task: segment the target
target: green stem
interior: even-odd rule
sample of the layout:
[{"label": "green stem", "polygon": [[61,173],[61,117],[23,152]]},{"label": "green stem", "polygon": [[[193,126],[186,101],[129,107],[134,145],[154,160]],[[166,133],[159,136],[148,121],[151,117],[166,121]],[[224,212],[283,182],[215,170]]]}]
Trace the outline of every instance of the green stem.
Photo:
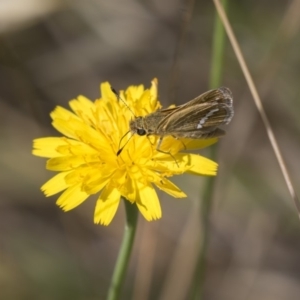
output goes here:
[{"label": "green stem", "polygon": [[113,274],[108,294],[107,300],[115,300],[119,299],[120,294],[123,282],[124,282],[126,272],[129,262],[131,253],[133,246],[134,239],[137,226],[138,214],[138,210],[136,205],[131,203],[126,199],[124,199],[125,208],[126,212],[126,224],[125,228],[122,242]]},{"label": "green stem", "polygon": [[[213,38],[212,52],[212,56],[210,76],[210,80],[209,84],[211,89],[219,87],[220,84],[222,80],[223,68],[224,49],[225,45],[225,37],[226,37],[224,28],[223,27],[222,23],[218,15],[217,10],[215,13],[215,20]],[[223,0],[222,3],[225,10],[227,10],[227,0]]]},{"label": "green stem", "polygon": [[[210,216],[215,184],[215,177],[207,177],[202,197],[201,217],[203,232],[202,230],[203,239],[196,265],[193,284],[191,290],[191,295],[190,299],[203,299],[204,295],[204,285],[206,269],[206,256],[209,240],[209,235],[210,227],[209,220]],[[210,89],[216,88],[220,85],[223,71],[223,63],[225,40],[225,33],[221,21],[218,16],[216,11],[213,37],[211,69],[210,76]],[[217,158],[217,143],[210,148],[210,158],[215,161]],[[227,5],[227,0],[222,0],[225,9]]]}]

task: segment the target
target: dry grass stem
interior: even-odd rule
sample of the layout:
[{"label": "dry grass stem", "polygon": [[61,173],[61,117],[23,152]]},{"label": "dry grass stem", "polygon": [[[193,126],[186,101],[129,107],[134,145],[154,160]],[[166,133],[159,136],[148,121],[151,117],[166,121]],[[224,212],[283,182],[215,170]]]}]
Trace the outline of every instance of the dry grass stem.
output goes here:
[{"label": "dry grass stem", "polygon": [[288,171],[283,157],[280,150],[276,139],[268,118],[263,107],[262,103],[255,85],[246,63],[241,50],[235,36],[227,17],[225,12],[219,0],[213,0],[219,15],[234,51],[239,63],[248,85],[250,90],[256,106],[261,117],[267,132],[272,147],[277,159],[285,180],[289,191],[297,209],[300,218],[300,203],[294,188]]}]

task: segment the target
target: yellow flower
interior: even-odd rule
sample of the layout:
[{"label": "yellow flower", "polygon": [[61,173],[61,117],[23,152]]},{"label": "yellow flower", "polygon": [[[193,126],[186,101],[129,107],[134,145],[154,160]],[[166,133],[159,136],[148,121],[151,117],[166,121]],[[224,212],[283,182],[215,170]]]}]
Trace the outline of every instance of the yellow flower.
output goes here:
[{"label": "yellow flower", "polygon": [[43,185],[41,189],[47,197],[63,191],[56,203],[65,211],[71,210],[82,203],[91,195],[101,192],[96,204],[94,216],[94,222],[106,225],[110,223],[115,214],[122,196],[133,204],[137,206],[142,215],[149,221],[161,218],[161,207],[154,186],[177,198],[187,197],[185,193],[167,178],[185,172],[197,175],[216,175],[217,163],[199,155],[186,153],[180,153],[180,150],[202,148],[214,143],[217,139],[203,140],[176,140],[172,136],[164,138],[161,149],[172,154],[157,152],[156,147],[159,136],[141,136],[128,134],[123,138],[121,146],[125,145],[123,151],[117,156],[120,141],[129,129],[129,121],[136,116],[144,116],[159,109],[161,106],[157,98],[157,80],[153,79],[151,89],[144,89],[143,85],[131,86],[124,92],[120,92],[120,98],[126,101],[131,110],[121,101],[119,101],[107,82],[100,85],[102,98],[93,102],[83,96],[69,102],[72,112],[59,106],[51,113],[52,125],[64,136],[41,138],[34,140],[33,155],[49,158],[46,165],[47,170],[60,172]]}]

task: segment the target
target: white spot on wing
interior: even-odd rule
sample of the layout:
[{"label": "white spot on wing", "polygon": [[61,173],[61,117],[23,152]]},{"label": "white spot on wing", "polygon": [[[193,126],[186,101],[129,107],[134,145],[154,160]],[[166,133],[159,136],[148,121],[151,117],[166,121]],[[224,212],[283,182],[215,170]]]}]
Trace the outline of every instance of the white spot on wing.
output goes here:
[{"label": "white spot on wing", "polygon": [[217,108],[211,110],[202,118],[201,118],[197,126],[197,129],[201,129],[203,126],[201,125],[204,125],[207,119],[215,113],[216,112],[220,110]]}]

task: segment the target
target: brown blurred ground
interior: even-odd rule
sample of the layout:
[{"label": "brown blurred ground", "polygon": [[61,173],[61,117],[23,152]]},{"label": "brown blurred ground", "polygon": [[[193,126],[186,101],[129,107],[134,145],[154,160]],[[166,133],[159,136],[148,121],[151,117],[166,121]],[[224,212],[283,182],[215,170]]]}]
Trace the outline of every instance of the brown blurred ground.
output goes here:
[{"label": "brown blurred ground", "polygon": [[[91,199],[73,211],[65,213],[55,206],[56,195],[48,200],[40,191],[40,187],[52,174],[44,169],[45,160],[31,156],[32,138],[59,134],[51,128],[49,113],[57,105],[67,106],[70,99],[82,94],[92,99],[99,98],[99,82],[108,81],[118,90],[133,84],[149,85],[152,77],[158,77],[160,98],[164,105],[183,103],[208,89],[214,9],[211,1],[196,1],[190,23],[186,28],[183,20],[188,11],[186,2],[173,0],[159,1],[53,1],[15,0],[0,2],[0,267],[0,299],[104,299],[107,290],[123,232],[124,216],[122,205],[110,227],[95,226],[92,220],[95,199]],[[300,292],[300,224],[265,132],[231,48],[227,44],[222,85],[230,87],[234,95],[236,115],[227,130],[227,136],[220,141],[219,158],[220,168],[212,213],[207,275],[205,285],[205,299],[248,299],[264,300],[298,299]],[[299,87],[300,63],[299,6],[296,1],[229,1],[231,22],[249,64],[299,194],[300,166],[299,154],[300,146],[300,91]],[[199,215],[203,179],[185,176],[173,179],[190,196],[185,200],[177,200],[160,193],[164,216],[160,221],[148,223],[141,218],[123,299],[186,299],[196,255],[202,236]],[[187,32],[181,48],[179,38],[183,27]],[[175,69],[172,62],[179,48]]]}]

